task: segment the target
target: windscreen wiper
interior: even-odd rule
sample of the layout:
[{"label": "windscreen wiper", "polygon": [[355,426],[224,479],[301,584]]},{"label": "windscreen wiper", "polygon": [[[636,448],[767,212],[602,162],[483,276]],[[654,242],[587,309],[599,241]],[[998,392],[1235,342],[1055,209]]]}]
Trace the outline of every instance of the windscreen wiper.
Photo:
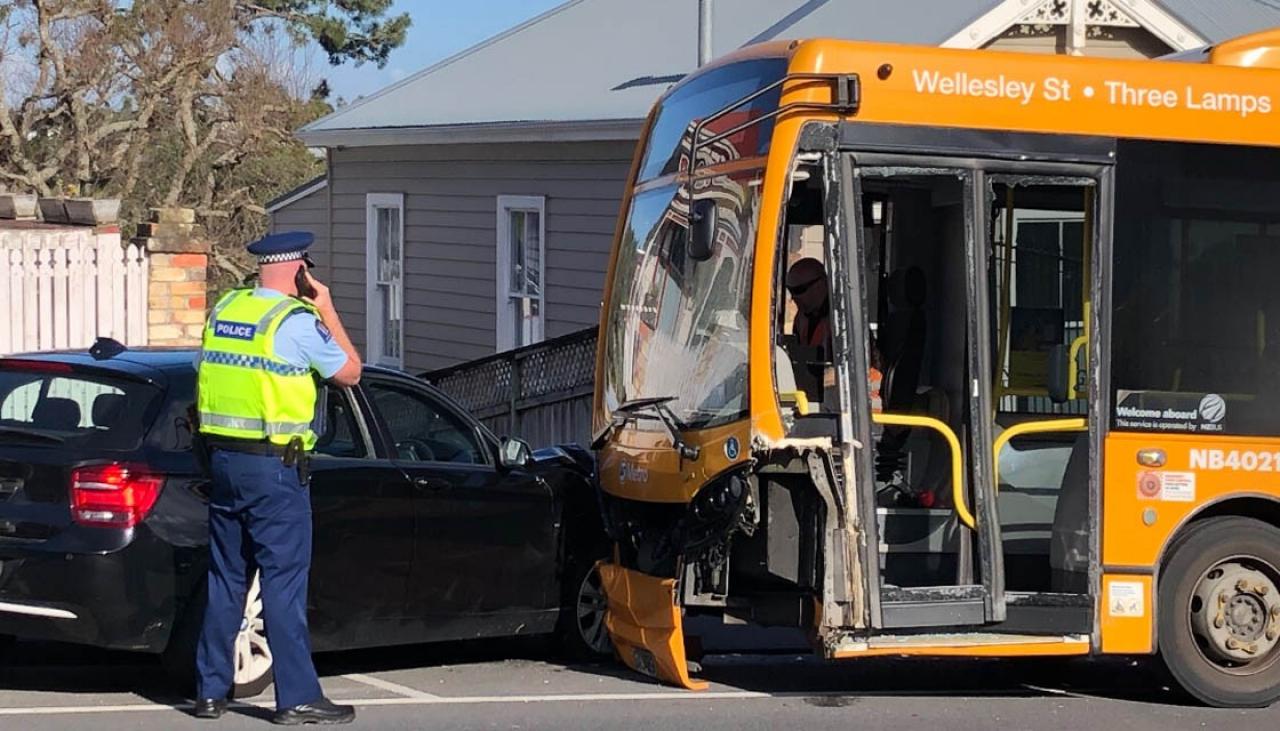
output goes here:
[{"label": "windscreen wiper", "polygon": [[51,443],[55,443],[60,444],[66,441],[63,437],[15,428],[9,427],[0,427],[0,437],[7,436],[13,436],[47,441]]},{"label": "windscreen wiper", "polygon": [[623,403],[615,408],[611,421],[594,438],[591,445],[593,450],[599,450],[607,443],[615,431],[630,420],[650,420],[662,423],[672,441],[673,446],[679,455],[682,467],[684,460],[697,460],[700,454],[699,448],[685,444],[680,435],[680,430],[686,427],[667,405],[678,398],[674,396],[666,396],[631,400]]}]

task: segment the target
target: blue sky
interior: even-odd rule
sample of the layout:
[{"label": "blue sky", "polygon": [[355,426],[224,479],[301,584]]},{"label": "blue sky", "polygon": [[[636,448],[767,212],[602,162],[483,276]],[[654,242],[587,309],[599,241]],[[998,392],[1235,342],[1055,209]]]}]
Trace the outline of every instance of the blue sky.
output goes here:
[{"label": "blue sky", "polygon": [[329,66],[322,54],[318,54],[313,66],[315,77],[328,79],[334,100],[340,97],[350,101],[360,96],[370,94],[413,73],[561,4],[563,0],[395,0],[393,13],[410,12],[413,21],[405,44],[391,53],[387,65],[381,69],[371,63],[358,67],[351,64],[335,67]]}]

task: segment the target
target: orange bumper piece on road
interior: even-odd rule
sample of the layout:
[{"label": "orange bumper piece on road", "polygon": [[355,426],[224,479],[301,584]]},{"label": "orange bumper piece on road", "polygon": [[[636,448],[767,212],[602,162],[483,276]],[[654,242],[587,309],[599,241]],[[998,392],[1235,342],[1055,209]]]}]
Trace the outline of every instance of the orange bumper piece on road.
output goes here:
[{"label": "orange bumper piece on road", "polygon": [[602,562],[597,565],[608,603],[606,624],[616,651],[626,665],[639,672],[690,690],[705,690],[708,686],[707,682],[694,680],[689,676],[682,630],[682,615],[675,596],[676,584],[675,579],[663,579],[626,569],[612,563]]}]

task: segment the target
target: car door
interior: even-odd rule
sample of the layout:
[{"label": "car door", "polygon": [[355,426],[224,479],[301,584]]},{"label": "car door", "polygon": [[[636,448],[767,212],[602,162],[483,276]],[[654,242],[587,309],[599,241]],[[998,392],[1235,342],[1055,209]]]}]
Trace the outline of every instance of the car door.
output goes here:
[{"label": "car door", "polygon": [[447,639],[550,629],[558,599],[554,590],[556,571],[556,530],[552,492],[546,482],[522,469],[503,469],[496,466],[496,440],[480,425],[421,382],[385,376],[365,379],[365,388],[396,455],[395,460],[414,490],[417,537],[407,601],[410,615],[421,620],[418,626],[423,639]]},{"label": "car door", "polygon": [[377,455],[365,411],[359,407],[364,398],[358,391],[327,386],[322,391],[316,432],[319,436],[311,463],[311,493],[314,524],[312,565],[309,596],[309,617],[316,650],[379,645],[408,640],[397,627],[403,617],[414,544],[414,494],[400,469],[385,455]]}]

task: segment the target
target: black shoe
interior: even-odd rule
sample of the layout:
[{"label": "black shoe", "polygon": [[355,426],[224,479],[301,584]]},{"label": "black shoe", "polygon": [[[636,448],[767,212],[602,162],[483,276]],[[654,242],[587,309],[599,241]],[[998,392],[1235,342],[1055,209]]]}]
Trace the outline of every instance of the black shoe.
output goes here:
[{"label": "black shoe", "polygon": [[226,699],[204,698],[196,701],[192,710],[192,715],[197,718],[206,719],[218,719],[223,715],[227,708],[228,703]]},{"label": "black shoe", "polygon": [[330,725],[351,723],[355,717],[355,709],[348,705],[337,705],[324,698],[312,703],[300,705],[278,711],[272,719],[273,723],[281,725],[296,725],[309,724]]}]

